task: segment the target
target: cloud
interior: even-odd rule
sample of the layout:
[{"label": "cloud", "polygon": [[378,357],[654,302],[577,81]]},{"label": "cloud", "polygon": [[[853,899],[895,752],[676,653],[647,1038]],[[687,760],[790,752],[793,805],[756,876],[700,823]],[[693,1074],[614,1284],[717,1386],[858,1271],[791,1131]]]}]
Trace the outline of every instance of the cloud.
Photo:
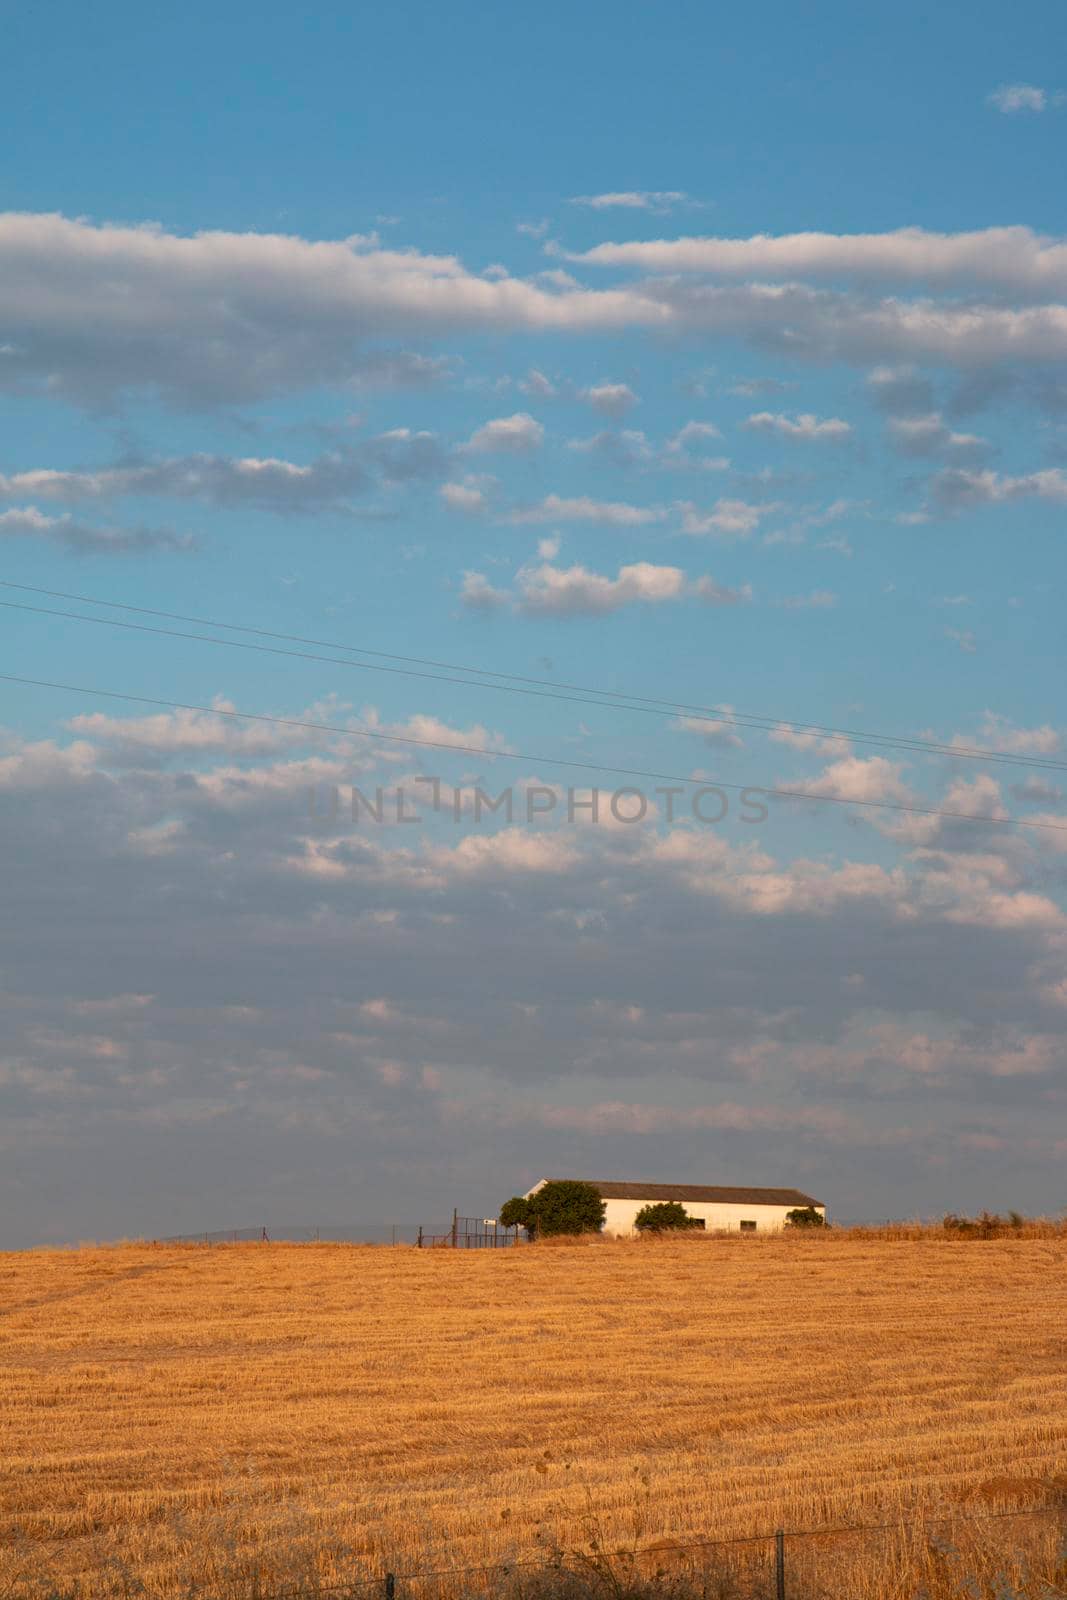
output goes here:
[{"label": "cloud", "polygon": [[883,367],[874,368],[867,376],[866,383],[869,395],[879,409],[894,416],[911,416],[935,413],[936,409],[932,385],[928,379],[911,367]]},{"label": "cloud", "polygon": [[938,412],[922,415],[891,417],[888,422],[888,432],[891,442],[902,455],[913,457],[947,457],[960,462],[978,463],[989,455],[991,448],[989,441],[977,435],[952,431]]},{"label": "cloud", "polygon": [[460,594],[462,604],[470,610],[489,612],[506,607],[510,599],[508,592],[492,585],[484,574],[468,570],[463,576]]},{"label": "cloud", "polygon": [[651,467],[671,471],[726,471],[730,465],[730,458],[723,456],[708,456],[694,453],[692,448],[697,442],[722,437],[712,424],[689,422],[660,446],[654,446],[643,431],[634,429],[604,429],[589,437],[569,440],[566,447],[572,451],[603,456],[619,467]]},{"label": "cloud", "polygon": [[680,598],[686,590],[686,576],[680,568],[640,562],[622,566],[614,580],[577,565],[564,569],[545,562],[538,566],[522,570],[519,575],[519,609],[527,614],[556,615],[596,615],[616,611],[632,603],[656,604]]},{"label": "cloud", "polygon": [[490,508],[490,491],[497,479],[484,474],[471,473],[460,483],[442,483],[437,492],[450,510],[460,510],[471,517],[481,514]]},{"label": "cloud", "polygon": [[682,513],[681,532],[696,536],[711,534],[726,537],[747,537],[757,530],[762,519],[780,509],[777,503],[755,504],[738,499],[719,498],[708,511],[700,511],[693,502],[682,502],[679,508]]},{"label": "cloud", "polygon": [[[696,734],[708,747],[724,749],[742,747],[744,742],[735,725],[728,720],[717,720],[706,717],[681,716],[670,725],[676,730]],[[725,713],[732,713],[734,707],[725,705],[720,708]]]},{"label": "cloud", "polygon": [[624,415],[638,403],[638,395],[626,383],[603,383],[580,391],[580,397],[602,414],[614,418],[618,418]]},{"label": "cloud", "polygon": [[634,604],[656,605],[690,597],[709,605],[728,606],[747,603],[752,597],[751,587],[730,588],[705,575],[691,580],[679,567],[641,562],[622,565],[614,578],[576,564],[566,568],[554,564],[559,549],[558,540],[542,540],[538,547],[539,562],[522,566],[516,575],[514,590],[510,592],[491,585],[483,573],[467,572],[460,595],[468,609],[491,611],[509,606],[527,616],[594,616],[612,613]]},{"label": "cloud", "polygon": [[538,398],[545,399],[554,398],[557,393],[556,387],[544,373],[535,368],[531,368],[524,379],[520,380],[518,386],[522,392]]},{"label": "cloud", "polygon": [[622,191],[602,193],[595,195],[572,197],[568,203],[597,210],[616,209],[632,209],[656,212],[665,212],[680,204],[688,203],[689,197],[682,191]]},{"label": "cloud", "polygon": [[100,225],[56,215],[7,213],[0,216],[0,323],[10,344],[0,363],[0,385],[15,390],[47,382],[51,394],[94,407],[113,402],[125,392],[156,392],[172,405],[213,407],[256,400],[316,385],[349,383],[382,361],[381,340],[466,332],[571,331],[669,325],[670,309],[631,290],[553,290],[513,278],[491,280],[467,271],[455,257],[381,248],[375,237],[316,242],[293,236],[205,232],[183,237],[155,227]]},{"label": "cloud", "polygon": [[763,395],[784,393],[793,386],[789,383],[779,379],[763,377],[741,380],[727,388],[725,392],[734,397],[753,398]]},{"label": "cloud", "polygon": [[964,654],[977,654],[977,641],[975,633],[971,630],[947,627],[943,630],[945,637],[954,642]]},{"label": "cloud", "polygon": [[761,412],[749,416],[743,426],[752,431],[770,432],[796,442],[840,442],[851,435],[853,429],[845,420],[836,417],[821,419],[810,413],[801,413],[794,417],[767,412]]},{"label": "cloud", "polygon": [[[472,273],[454,256],[383,248],[374,236],[317,242],[292,236],[206,232],[184,237],[155,227],[104,225],[52,215],[0,214],[0,388],[17,393],[46,386],[49,394],[96,410],[146,392],[182,408],[211,409],[328,385],[350,385],[382,364],[384,343],[476,334],[580,335],[616,331],[728,336],[799,361],[903,364],[934,361],[974,370],[1011,362],[1014,369],[1067,359],[1067,306],[1054,299],[1067,291],[1067,246],[1022,227],[940,235],[919,229],[855,236],[813,234],[744,240],[696,239],[600,246],[578,259],[663,274],[638,283],[595,289]],[[879,298],[870,286],[887,281],[895,292]],[[898,290],[920,287],[923,297],[904,299]],[[990,304],[974,300],[975,288],[992,293]],[[967,298],[932,299],[931,289]],[[829,278],[831,288],[798,280]]]},{"label": "cloud", "polygon": [[1038,87],[1022,83],[1001,85],[987,96],[987,104],[1005,114],[1016,114],[1020,112],[1040,113],[1062,101],[1063,96]]},{"label": "cloud", "polygon": [[602,502],[587,496],[563,497],[550,493],[537,505],[517,508],[509,514],[508,520],[515,524],[532,524],[552,522],[586,522],[608,526],[639,526],[663,521],[668,513],[661,507],[641,507],[623,502]]},{"label": "cloud", "polygon": [[956,288],[971,284],[1041,296],[1067,292],[1067,245],[1022,225],[948,234],[914,227],[869,234],[798,233],[778,236],[756,235],[746,239],[693,237],[670,240],[605,243],[569,258],[589,264],[632,267],[656,273],[702,273],[710,276],[790,281],[804,278],[849,279]]},{"label": "cloud", "polygon": [[1060,468],[1050,468],[1017,476],[999,474],[991,470],[971,471],[960,468],[946,468],[937,474],[931,482],[932,497],[941,509],[951,512],[972,507],[1016,502],[1028,499],[1042,500],[1058,504],[1067,503],[1067,472]]},{"label": "cloud", "polygon": [[1063,748],[1063,735],[1048,723],[1032,728],[1018,727],[1003,715],[986,710],[980,723],[977,734],[954,734],[950,742],[954,747],[972,749],[978,748],[997,753],[1036,755],[1057,755]]},{"label": "cloud", "polygon": [[521,412],[513,415],[492,420],[477,429],[463,449],[469,453],[499,453],[528,454],[538,449],[544,441],[544,426],[527,413]]},{"label": "cloud", "polygon": [[[885,1215],[982,1205],[995,1150],[969,1168],[964,1140],[993,1129],[1005,1143],[1001,1176],[1024,1209],[1058,1204],[1048,1107],[1059,1090],[1067,1031],[1062,985],[1063,914],[1032,882],[1043,869],[1036,841],[968,825],[968,855],[847,826],[818,859],[807,858],[783,807],[744,838],[694,824],[521,829],[496,823],[473,833],[452,824],[449,804],[431,829],[308,817],[307,785],[346,779],[350,740],[325,754],[180,751],[116,772],[106,757],[126,741],[110,716],[106,738],[30,742],[8,735],[0,761],[0,820],[6,844],[5,900],[20,912],[3,954],[10,1002],[0,1009],[0,1091],[9,1243],[124,1232],[136,1191],[139,1229],[150,1235],[226,1222],[225,1204],[246,1188],[281,1215],[292,1187],[274,1171],[308,1173],[313,1213],[327,1218],[350,1193],[355,1159],[377,1219],[406,1205],[427,1216],[457,1170],[478,1170],[489,1205],[547,1166],[545,1132],[574,1122],[575,1166],[594,1167],[581,1112],[603,1163],[624,1171],[629,1137],[640,1130],[649,1163],[739,1161],[747,1171],[771,1171],[784,1134],[802,1136],[802,1181],[846,1213],[877,1192]],[[447,1106],[428,1089],[411,1124],[410,1085],[447,1083]],[[396,764],[358,779],[365,794],[395,782]],[[511,1117],[503,1152],[484,1129]],[[469,775],[470,756],[435,756]],[[959,1153],[949,1174],[936,1164],[947,1148]]]},{"label": "cloud", "polygon": [[236,458],[206,454],[134,462],[90,470],[33,469],[0,477],[0,496],[8,498],[28,496],[68,504],[110,500],[132,495],[194,500],[224,508],[246,506],[282,515],[346,512],[350,498],[385,483],[398,483],[435,476],[444,470],[447,458],[435,434],[399,428],[382,434],[355,447],[323,455],[304,465],[277,458]]},{"label": "cloud", "polygon": [[130,528],[88,525],[67,514],[52,516],[30,506],[0,512],[0,538],[23,537],[49,541],[65,547],[72,552],[86,554],[121,554],[159,552],[187,552],[196,548],[196,541],[190,536],[176,534],[170,531],[139,526]]},{"label": "cloud", "polygon": [[[916,804],[916,797],[901,775],[902,764],[881,756],[861,757],[850,754],[833,761],[817,777],[805,777],[798,782],[805,792],[845,800],[870,802],[883,801],[905,804]],[[792,787],[791,783],[782,786]]]}]

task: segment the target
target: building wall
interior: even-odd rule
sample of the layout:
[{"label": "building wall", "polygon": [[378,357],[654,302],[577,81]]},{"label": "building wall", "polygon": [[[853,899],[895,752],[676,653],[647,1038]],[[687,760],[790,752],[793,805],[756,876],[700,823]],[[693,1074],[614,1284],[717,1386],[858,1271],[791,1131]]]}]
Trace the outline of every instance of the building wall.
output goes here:
[{"label": "building wall", "polygon": [[[784,1227],[787,1215],[793,1206],[779,1206],[725,1203],[682,1202],[689,1216],[703,1219],[707,1230],[740,1231],[741,1220],[756,1221],[757,1231],[777,1231]],[[605,1202],[606,1208],[604,1232],[618,1236],[625,1236],[632,1232],[635,1217],[647,1202],[625,1199],[610,1199]],[[825,1216],[825,1207],[818,1207],[819,1212]]]}]

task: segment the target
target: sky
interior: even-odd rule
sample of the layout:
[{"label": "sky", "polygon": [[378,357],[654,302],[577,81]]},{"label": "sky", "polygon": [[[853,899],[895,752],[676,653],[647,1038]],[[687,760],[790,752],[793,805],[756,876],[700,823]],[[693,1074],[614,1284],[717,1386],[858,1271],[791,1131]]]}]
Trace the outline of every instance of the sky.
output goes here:
[{"label": "sky", "polygon": [[0,91],[0,1247],[266,1225],[371,1228],[485,1214],[544,1175],[797,1187],[856,1220],[995,1208],[1056,1215],[1067,1205],[1067,762],[1061,581],[1067,492],[1067,242],[1059,183],[1067,125],[1067,31],[1059,5],[733,7],[379,7],[192,4],[170,11],[106,2],[20,9],[8,18]]}]

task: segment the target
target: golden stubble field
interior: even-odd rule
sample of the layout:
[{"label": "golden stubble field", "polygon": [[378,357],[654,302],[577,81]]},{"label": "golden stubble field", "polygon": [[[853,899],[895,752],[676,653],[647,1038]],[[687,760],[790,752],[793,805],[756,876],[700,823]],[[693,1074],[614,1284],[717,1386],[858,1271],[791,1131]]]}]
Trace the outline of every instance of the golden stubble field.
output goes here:
[{"label": "golden stubble field", "polygon": [[937,1511],[1062,1502],[1067,1491],[1067,1238],[955,1241],[934,1233],[913,1238],[812,1237],[577,1243],[481,1253],[325,1245],[127,1246],[0,1255],[0,1416],[3,1538],[0,1579],[81,1581],[89,1592],[116,1578],[174,1594],[229,1562],[278,1584],[298,1568],[328,1583],[352,1572],[501,1561],[551,1542],[587,1542],[593,1518],[603,1538],[647,1545],[681,1536],[713,1537],[883,1519],[902,1506]]}]

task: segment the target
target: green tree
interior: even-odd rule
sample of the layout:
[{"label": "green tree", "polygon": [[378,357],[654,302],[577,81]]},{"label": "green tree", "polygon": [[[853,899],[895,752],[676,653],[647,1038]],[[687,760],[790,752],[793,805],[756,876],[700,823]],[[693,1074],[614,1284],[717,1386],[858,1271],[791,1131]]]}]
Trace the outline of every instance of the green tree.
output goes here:
[{"label": "green tree", "polygon": [[532,1236],[542,1236],[599,1232],[603,1226],[606,1207],[594,1185],[572,1180],[555,1180],[548,1182],[528,1199],[513,1197],[500,1210],[500,1221],[508,1226],[523,1226]]},{"label": "green tree", "polygon": [[687,1213],[681,1203],[674,1201],[647,1204],[639,1210],[635,1218],[634,1227],[639,1231],[661,1232],[687,1229],[697,1225],[696,1220]]},{"label": "green tree", "polygon": [[518,1227],[529,1228],[531,1224],[531,1203],[523,1197],[517,1196],[508,1200],[501,1208],[499,1214],[499,1222],[506,1227]]},{"label": "green tree", "polygon": [[813,1205],[793,1209],[788,1212],[785,1220],[787,1226],[807,1228],[812,1227],[828,1227],[825,1217]]}]

